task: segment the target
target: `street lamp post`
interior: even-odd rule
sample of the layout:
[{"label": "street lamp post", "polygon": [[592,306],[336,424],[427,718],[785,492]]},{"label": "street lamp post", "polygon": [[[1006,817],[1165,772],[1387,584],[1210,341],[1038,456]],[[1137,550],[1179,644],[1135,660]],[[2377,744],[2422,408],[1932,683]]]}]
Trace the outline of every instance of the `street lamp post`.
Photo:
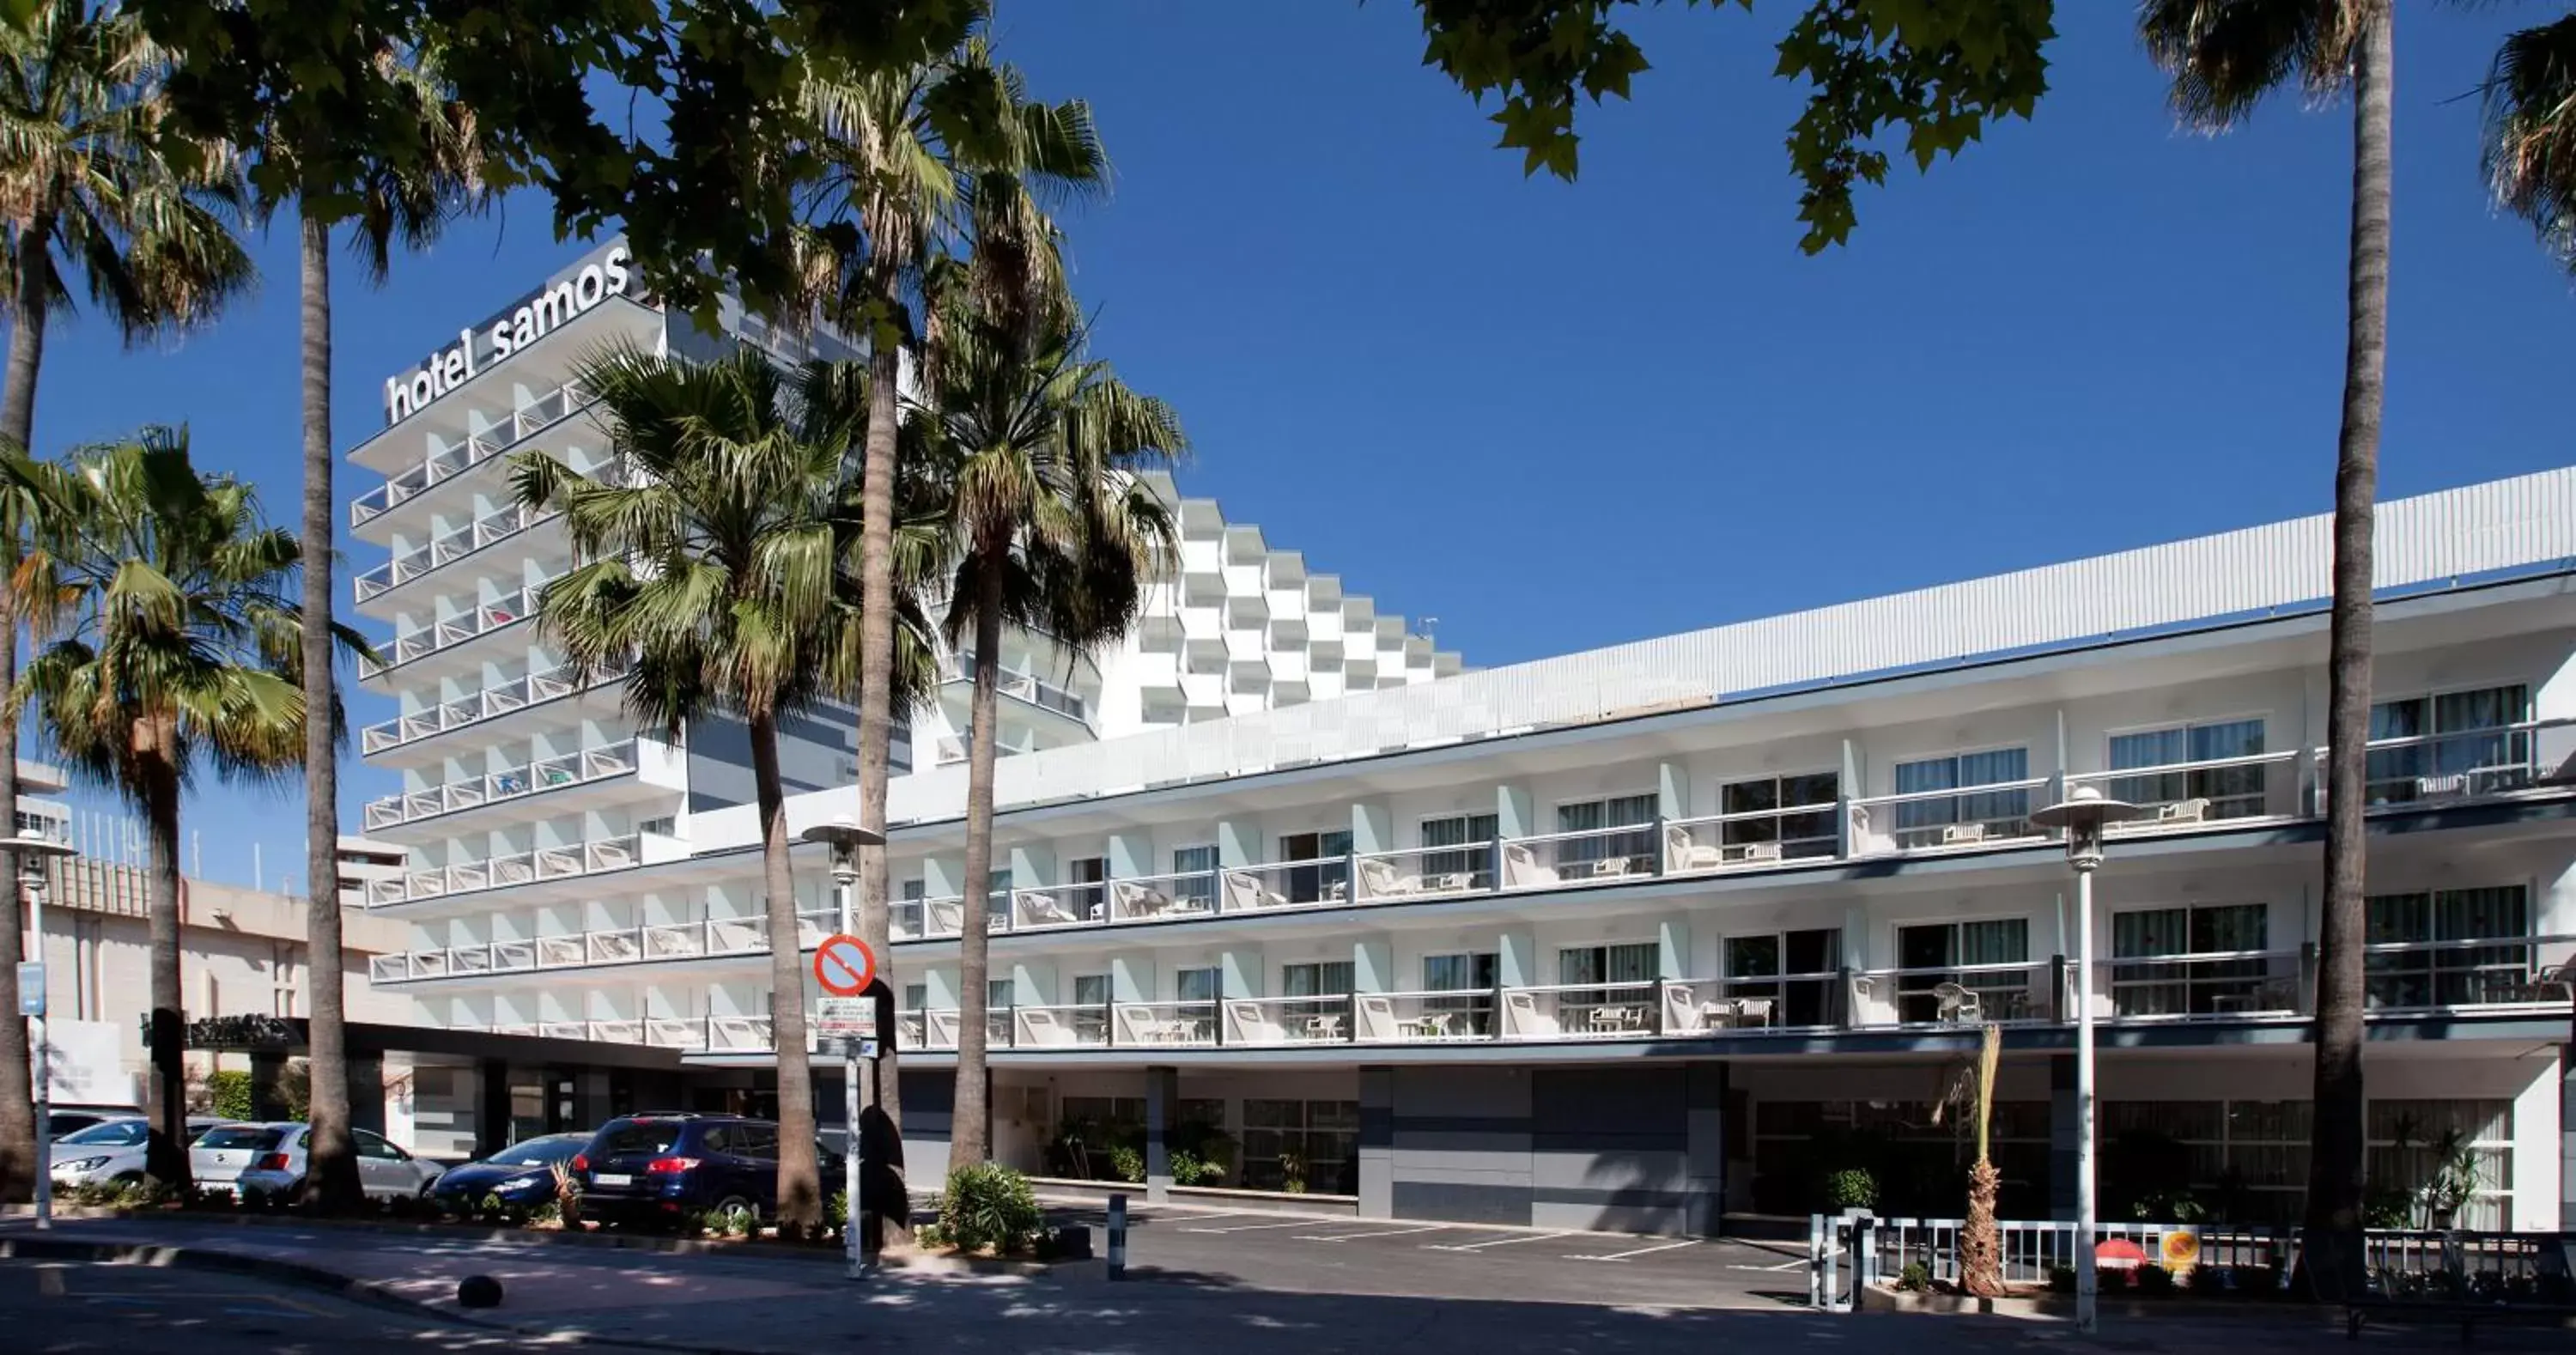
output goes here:
[{"label": "street lamp post", "polygon": [[[37,1229],[50,1229],[52,1212],[50,1105],[50,1059],[47,1047],[43,909],[49,861],[74,855],[74,847],[47,837],[24,832],[4,841],[19,864],[19,881],[27,897],[28,926],[34,937],[34,961],[22,964],[18,975],[20,1011],[27,1023],[33,1056],[33,1109],[35,1128],[34,1197]],[[17,926],[16,918],[6,918],[0,925]]]},{"label": "street lamp post", "polygon": [[[845,1218],[843,1226],[846,1275],[851,1280],[864,1280],[872,1271],[866,1254],[863,1200],[863,1151],[861,1069],[858,1041],[843,1039],[846,1143],[844,1156]],[[864,845],[883,845],[883,834],[859,828],[845,817],[806,829],[800,836],[806,841],[824,844],[830,849],[842,934],[855,936],[859,930],[855,913],[856,849]],[[889,1033],[879,1031],[880,1040]]]},{"label": "street lamp post", "polygon": [[2097,787],[2079,784],[2058,803],[2036,811],[2029,817],[2040,826],[2065,829],[2069,858],[2077,880],[2076,1003],[2077,1015],[2076,1070],[2077,1208],[2076,1320],[2078,1332],[2090,1334],[2098,1329],[2097,1273],[2095,1259],[2097,1236],[2097,1187],[2095,1153],[2096,1073],[2095,1022],[2091,991],[2093,967],[2093,933],[2092,876],[2102,863],[2105,824],[2136,819],[2149,810],[2105,796]]}]

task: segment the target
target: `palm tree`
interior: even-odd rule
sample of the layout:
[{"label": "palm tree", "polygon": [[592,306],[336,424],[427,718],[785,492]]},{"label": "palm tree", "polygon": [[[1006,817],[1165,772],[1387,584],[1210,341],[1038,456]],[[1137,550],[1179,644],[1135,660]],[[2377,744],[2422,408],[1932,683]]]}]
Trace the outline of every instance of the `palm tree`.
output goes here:
[{"label": "palm tree", "polygon": [[2546,247],[2572,268],[2576,268],[2576,13],[2547,24],[2512,33],[2500,48],[2485,87],[2485,166],[2498,203],[2531,221]]},{"label": "palm tree", "polygon": [[[8,297],[10,332],[6,376],[0,379],[0,448],[29,448],[45,332],[52,313],[69,307],[75,280],[131,340],[207,318],[252,279],[252,266],[229,229],[234,201],[228,158],[216,147],[185,169],[164,156],[155,134],[166,110],[159,81],[166,61],[135,20],[106,4],[52,0],[0,29],[0,212],[10,228],[0,262]],[[33,1183],[34,1128],[24,1024],[0,1021],[0,1200],[27,1199]],[[0,1008],[13,1011],[21,942],[14,896],[0,910]],[[16,615],[5,591],[0,595],[0,691],[15,682]],[[0,822],[15,822],[15,758],[0,756]],[[12,565],[13,537],[0,541],[0,570]],[[8,853],[0,851],[0,876],[15,879]]]},{"label": "palm tree", "polygon": [[[693,720],[738,716],[748,727],[760,827],[772,965],[772,1020],[781,1136],[776,1193],[780,1232],[791,1237],[819,1231],[822,1215],[797,923],[779,757],[779,721],[856,684],[859,643],[852,584],[859,533],[849,475],[865,382],[839,364],[816,364],[791,377],[754,349],[701,365],[626,349],[587,364],[580,380],[598,399],[620,473],[594,480],[539,452],[516,457],[511,478],[521,503],[559,509],[581,563],[540,591],[538,622],[578,672],[629,662],[624,701],[632,716],[676,734]],[[914,700],[926,686],[926,630],[915,611],[910,678]]]},{"label": "palm tree", "polygon": [[[124,796],[144,816],[149,844],[150,998],[149,1175],[168,1186],[187,1185],[179,932],[181,790],[207,768],[225,780],[278,780],[298,764],[306,713],[300,682],[303,618],[293,592],[300,551],[294,536],[265,524],[250,486],[192,467],[185,430],[151,429],[135,441],[87,449],[62,462],[38,462],[15,452],[0,458],[0,481],[32,500],[42,515],[17,578],[38,647],[9,695],[13,714],[33,700],[46,738],[77,773]],[[365,654],[365,642],[336,624],[331,631],[343,651]]]},{"label": "palm tree", "polygon": [[[1020,172],[1050,187],[1096,183],[1107,169],[1086,104],[1032,105],[1015,71],[995,63],[981,33],[971,33],[958,50],[931,62],[858,73],[808,69],[800,90],[806,113],[823,134],[816,147],[828,168],[806,199],[811,217],[800,307],[868,339],[869,356],[862,513],[867,529],[861,560],[859,827],[882,833],[889,771],[896,582],[887,532],[896,520],[902,345],[917,339],[908,302],[924,269],[952,234],[965,180],[984,169]],[[888,950],[888,872],[882,847],[860,849],[859,909],[862,938],[882,957]],[[879,1108],[900,1133],[897,1062],[890,1045],[874,1076],[885,1092]],[[974,27],[987,16],[982,0],[968,0]]]},{"label": "palm tree", "polygon": [[2362,1048],[2365,920],[2365,762],[2370,713],[2373,519],[2384,380],[2392,176],[2393,5],[2387,0],[2144,0],[2139,28],[2152,57],[2171,77],[2171,103],[2186,124],[2215,133],[2232,126],[2293,76],[2312,94],[2352,89],[2354,154],[2348,270],[2348,331],[2334,504],[2328,683],[2324,906],[2319,938],[2312,1156],[2304,1234],[2310,1283],[2325,1275],[2345,1293],[2359,1292],[2365,1164]]},{"label": "palm tree", "polygon": [[[480,161],[471,114],[444,96],[432,56],[416,53],[410,61],[387,49],[373,63],[377,94],[407,112],[391,121],[415,141],[373,155],[357,152],[346,137],[333,142],[334,154],[348,163],[320,173],[354,171],[359,179],[352,243],[370,283],[380,286],[389,274],[393,250],[424,248],[453,216],[481,201]],[[337,759],[342,747],[333,729],[315,723],[306,730],[308,969],[311,976],[309,1063],[310,1166],[304,1184],[305,1203],[330,1214],[356,1210],[364,1199],[351,1127],[341,913],[338,895]],[[334,220],[312,209],[316,201],[340,201],[328,181],[305,184],[297,197],[301,336],[303,610],[307,616],[328,616],[334,604],[334,455],[330,413],[331,362],[330,258]],[[337,702],[329,632],[316,625],[304,636],[303,681],[307,707]],[[302,127],[282,118],[266,127],[262,155],[291,169],[308,163],[302,143],[336,135],[330,127]]]},{"label": "palm tree", "polygon": [[1990,1023],[1983,1027],[1980,1049],[1974,1061],[1957,1068],[1946,1078],[1943,1092],[1934,1104],[1932,1120],[1936,1127],[1949,1110],[1962,1107],[1975,1116],[1976,1155],[1970,1171],[1966,1219],[1958,1244],[1960,1284],[1967,1293],[1988,1299],[2004,1294],[2002,1254],[1995,1211],[2001,1178],[1991,1159],[1991,1119],[2001,1052],[2001,1028]]},{"label": "palm tree", "polygon": [[952,647],[972,646],[969,771],[961,945],[959,1049],[951,1141],[953,1166],[972,1165],[990,1156],[986,1067],[989,890],[998,684],[1003,628],[1041,629],[1072,648],[1085,649],[1124,635],[1177,551],[1177,521],[1138,474],[1186,450],[1186,438],[1168,405],[1125,387],[1105,362],[1090,358],[1069,298],[1057,293],[1037,297],[969,286],[959,313],[947,317],[935,406],[919,410],[951,469],[950,534],[960,551],[943,628]]}]

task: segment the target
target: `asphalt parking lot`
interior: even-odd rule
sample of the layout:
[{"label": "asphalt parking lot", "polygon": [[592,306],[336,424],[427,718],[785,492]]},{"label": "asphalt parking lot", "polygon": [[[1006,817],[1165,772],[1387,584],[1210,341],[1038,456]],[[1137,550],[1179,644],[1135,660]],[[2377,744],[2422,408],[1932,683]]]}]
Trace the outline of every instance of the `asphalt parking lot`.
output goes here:
[{"label": "asphalt parking lot", "polygon": [[[1338,1292],[1662,1307],[1773,1307],[1804,1302],[1807,1279],[1802,1251],[1728,1240],[1342,1217],[1293,1217],[1271,1212],[1164,1206],[1130,1210],[1129,1268],[1143,1278],[1301,1292]],[[1105,1212],[1093,1206],[1051,1209],[1056,1221],[1092,1225],[1096,1247],[1105,1247]]]}]

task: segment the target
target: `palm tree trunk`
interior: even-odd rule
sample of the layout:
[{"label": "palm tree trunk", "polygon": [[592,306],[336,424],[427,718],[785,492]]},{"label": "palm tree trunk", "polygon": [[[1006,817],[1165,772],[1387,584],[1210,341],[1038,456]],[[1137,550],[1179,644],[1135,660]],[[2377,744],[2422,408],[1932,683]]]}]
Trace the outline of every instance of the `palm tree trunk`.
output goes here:
[{"label": "palm tree trunk", "polygon": [[140,790],[148,838],[149,1030],[149,1069],[144,1101],[150,1136],[147,1152],[147,1175],[164,1185],[184,1192],[190,1184],[185,1127],[184,1005],[182,996],[179,838],[180,788],[178,769],[171,756],[176,737],[175,720],[167,715],[138,719],[133,730],[141,772]]},{"label": "palm tree trunk", "polygon": [[331,362],[329,225],[307,215],[300,220],[301,360],[303,432],[302,559],[302,684],[306,710],[304,768],[307,796],[307,965],[310,1000],[308,1045],[310,1153],[303,1203],[326,1213],[355,1212],[364,1201],[353,1139],[346,1045],[342,926],[338,895],[336,745],[330,714],[335,704],[332,636],[334,504],[329,392]]},{"label": "palm tree trunk", "polygon": [[780,1237],[790,1239],[820,1234],[822,1215],[811,1063],[807,1051],[803,966],[789,849],[775,714],[757,711],[748,720],[761,834],[772,973],[771,1023],[776,1065],[779,1136],[776,1200]]},{"label": "palm tree trunk", "polygon": [[[893,343],[872,339],[862,473],[861,646],[861,690],[859,694],[859,827],[880,835],[885,827],[891,741],[894,652],[893,509],[897,449],[900,349]],[[880,959],[880,980],[901,991],[890,944],[888,862],[882,845],[867,845],[858,850],[857,907],[861,938]],[[884,1117],[885,1138],[892,1148],[883,1167],[900,1177],[903,1170],[898,1045],[888,1031],[877,1063],[866,1074],[874,1111]],[[877,298],[891,302],[897,280],[891,266],[872,262],[869,283]],[[899,1209],[884,1216],[879,1227],[909,1237],[908,1222]]]},{"label": "palm tree trunk", "polygon": [[2349,262],[2348,344],[2333,523],[2333,566],[2330,626],[2325,904],[2320,930],[2311,1172],[2305,1222],[2305,1248],[2313,1284],[2341,1284],[2340,1294],[2360,1292],[2365,1171],[2363,1047],[2366,838],[2363,811],[2370,702],[2373,514],[2384,379],[2392,181],[2393,5],[2370,3],[2356,51],[2353,188]]},{"label": "palm tree trunk", "polygon": [[[26,1022],[18,1018],[17,965],[25,956],[15,854],[0,850],[0,887],[7,890],[7,902],[0,906],[0,1204],[31,1200],[37,1167],[32,1078]],[[11,305],[11,326],[4,389],[0,389],[0,442],[25,450],[32,438],[32,414],[44,341],[47,306],[46,268],[22,267]],[[0,692],[14,686],[17,626],[13,596],[0,587]],[[15,834],[17,793],[15,724],[6,756],[0,756],[0,824],[8,825],[4,837]],[[19,230],[19,241],[48,241],[53,228],[53,216],[42,212]],[[42,938],[37,938],[35,956],[42,957]],[[30,252],[21,249],[22,264]]]},{"label": "palm tree trunk", "polygon": [[983,549],[976,584],[975,636],[964,874],[966,898],[961,908],[960,964],[961,1010],[951,1133],[951,1170],[981,1163],[990,1157],[988,1070],[989,893],[992,858],[993,785],[997,738],[995,711],[998,685],[1003,576],[1007,563],[999,550]]}]

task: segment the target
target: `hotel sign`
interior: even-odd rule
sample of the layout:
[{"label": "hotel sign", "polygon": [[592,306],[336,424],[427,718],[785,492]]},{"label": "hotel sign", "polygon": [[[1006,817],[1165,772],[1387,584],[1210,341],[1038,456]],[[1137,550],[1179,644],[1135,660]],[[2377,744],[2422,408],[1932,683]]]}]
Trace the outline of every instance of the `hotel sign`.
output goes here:
[{"label": "hotel sign", "polygon": [[482,323],[459,331],[453,344],[434,354],[413,370],[386,379],[384,392],[387,426],[399,423],[487,367],[532,344],[550,332],[614,296],[628,296],[633,285],[630,250],[621,242],[553,279],[519,303]]}]

